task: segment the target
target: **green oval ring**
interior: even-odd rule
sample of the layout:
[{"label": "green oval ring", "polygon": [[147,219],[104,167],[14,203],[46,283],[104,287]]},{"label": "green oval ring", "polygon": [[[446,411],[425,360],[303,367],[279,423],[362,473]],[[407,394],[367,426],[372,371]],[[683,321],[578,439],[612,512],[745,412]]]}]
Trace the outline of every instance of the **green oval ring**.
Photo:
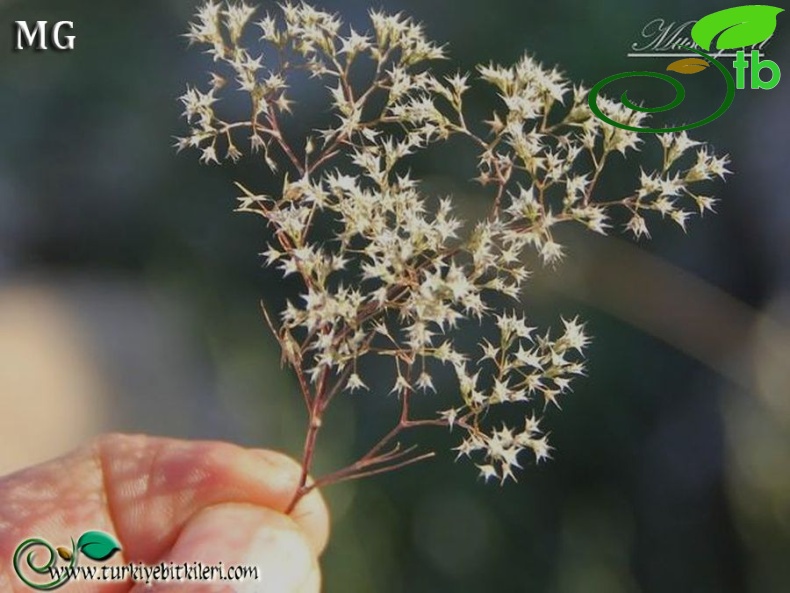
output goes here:
[{"label": "green oval ring", "polygon": [[603,113],[597,105],[597,97],[601,90],[611,82],[625,78],[640,76],[656,78],[669,82],[676,89],[676,97],[672,102],[666,105],[652,108],[641,107],[632,103],[627,97],[627,91],[623,93],[621,100],[622,104],[633,111],[652,113],[668,111],[681,104],[685,98],[685,90],[681,83],[667,74],[644,71],[637,71],[622,73],[605,78],[592,88],[588,97],[588,102],[592,111],[599,119],[616,127],[630,131],[650,133],[666,133],[683,131],[703,126],[719,118],[729,109],[733,102],[736,88],[734,79],[730,72],[717,60],[703,51],[687,46],[682,46],[679,48],[691,51],[705,58],[716,66],[724,77],[727,84],[727,92],[723,102],[716,112],[702,120],[686,125],[667,128],[641,128],[617,122]]}]

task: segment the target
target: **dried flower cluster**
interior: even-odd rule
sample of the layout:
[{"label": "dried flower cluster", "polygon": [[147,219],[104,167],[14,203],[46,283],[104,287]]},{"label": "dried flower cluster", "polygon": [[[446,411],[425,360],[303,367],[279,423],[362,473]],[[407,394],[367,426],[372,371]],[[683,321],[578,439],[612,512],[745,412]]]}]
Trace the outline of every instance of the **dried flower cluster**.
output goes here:
[{"label": "dried flower cluster", "polygon": [[[305,292],[276,318],[265,315],[296,375],[310,416],[299,497],[311,487],[399,467],[426,457],[396,443],[404,429],[429,425],[451,427],[464,433],[457,455],[474,459],[483,477],[504,482],[524,463],[526,450],[539,462],[552,452],[538,416],[571,388],[572,380],[585,372],[583,354],[589,340],[578,319],[563,320],[559,332],[537,332],[521,315],[491,304],[518,297],[529,276],[526,264],[534,253],[543,264],[555,265],[565,254],[554,233],[559,224],[574,222],[606,235],[616,208],[628,213],[625,229],[636,237],[649,236],[647,216],[653,211],[685,228],[693,210],[712,210],[715,200],[698,192],[699,183],[727,175],[727,157],[719,157],[684,133],[655,136],[663,147],[663,162],[656,169],[643,169],[632,193],[615,199],[598,199],[595,188],[606,165],[638,151],[643,140],[638,134],[605,124],[591,115],[584,86],[572,87],[557,69],[548,70],[527,54],[513,66],[481,65],[476,78],[493,87],[502,105],[476,133],[466,122],[464,100],[470,89],[470,74],[438,78],[430,71],[430,62],[445,58],[445,50],[426,39],[423,28],[408,18],[371,11],[372,31],[364,34],[343,26],[338,17],[304,4],[281,4],[277,16],[266,15],[252,26],[255,9],[243,4],[205,3],[186,37],[205,48],[218,67],[207,90],[189,88],[182,98],[191,133],[176,146],[200,150],[202,162],[236,161],[244,154],[259,154],[283,183],[278,196],[262,196],[241,186],[240,209],[264,216],[275,237],[265,254],[267,264],[301,279]],[[336,394],[367,389],[361,360],[369,356],[390,359],[402,414],[391,431],[358,461],[309,485],[306,480],[325,410]],[[452,200],[428,198],[402,164],[410,155],[456,135],[466,138],[479,148],[478,180],[490,195],[490,215],[468,226],[454,216]],[[283,122],[292,115],[289,84],[316,78],[334,117],[332,125],[296,142],[286,137]],[[409,401],[434,389],[434,378],[443,366],[453,372],[459,391],[454,403],[432,395],[439,411],[435,418],[414,419]],[[249,118],[225,122],[216,111],[219,94],[235,87],[249,96]],[[461,351],[456,329],[468,320],[497,329],[472,352]],[[637,126],[646,116],[601,97],[599,105],[611,118]],[[516,427],[491,421],[493,409],[523,406],[525,419]],[[253,50],[244,45],[251,29],[260,39]],[[681,158],[693,148],[697,158]]]}]

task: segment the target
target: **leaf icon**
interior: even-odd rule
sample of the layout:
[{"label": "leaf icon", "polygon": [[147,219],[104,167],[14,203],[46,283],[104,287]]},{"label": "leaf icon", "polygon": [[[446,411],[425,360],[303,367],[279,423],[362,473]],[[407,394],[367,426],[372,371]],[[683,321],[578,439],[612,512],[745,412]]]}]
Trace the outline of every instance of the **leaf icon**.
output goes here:
[{"label": "leaf icon", "polygon": [[710,51],[714,38],[720,34],[716,46],[720,50],[735,49],[758,44],[770,38],[773,34],[777,25],[777,17],[784,9],[766,5],[746,5],[723,10],[708,15],[699,20],[692,29],[691,34],[694,41],[704,50]]},{"label": "leaf icon", "polygon": [[120,545],[115,541],[113,537],[105,533],[98,531],[89,531],[81,535],[77,543],[77,548],[87,557],[97,561],[103,561],[108,559],[117,551],[121,549]]},{"label": "leaf icon", "polygon": [[678,60],[670,64],[667,68],[668,71],[673,71],[682,74],[694,74],[702,71],[710,66],[709,62],[700,58],[687,58]]}]

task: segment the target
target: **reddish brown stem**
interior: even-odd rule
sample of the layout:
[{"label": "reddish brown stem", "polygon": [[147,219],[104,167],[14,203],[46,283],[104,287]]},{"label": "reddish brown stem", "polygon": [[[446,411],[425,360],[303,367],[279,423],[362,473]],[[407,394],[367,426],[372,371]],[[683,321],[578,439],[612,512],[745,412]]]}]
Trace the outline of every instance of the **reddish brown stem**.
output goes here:
[{"label": "reddish brown stem", "polygon": [[435,457],[435,452],[430,452],[395,464],[368,470],[361,469],[356,473],[347,471],[349,468],[328,475],[320,479],[315,483],[314,487],[321,487],[342,482],[376,475],[403,468]]},{"label": "reddish brown stem", "polygon": [[[410,391],[403,391],[400,417],[398,423],[363,456],[356,462],[347,467],[320,478],[311,484],[307,483],[308,475],[314,453],[317,434],[321,426],[321,414],[325,408],[326,390],[323,379],[320,389],[313,401],[310,424],[305,442],[302,464],[302,472],[297,489],[285,513],[291,513],[301,499],[317,487],[352,479],[369,476],[401,468],[435,456],[433,452],[404,460],[415,448],[400,451],[400,445],[396,445],[394,449],[387,453],[380,454],[381,450],[406,429],[419,426],[440,425],[441,421],[426,420],[420,421],[412,421],[408,420]],[[341,388],[337,383],[330,393],[334,393]]]},{"label": "reddish brown stem", "polygon": [[303,450],[302,469],[298,486],[291,501],[286,510],[286,514],[290,514],[301,499],[305,495],[309,492],[312,487],[307,484],[310,467],[312,463],[318,432],[321,426],[321,419],[312,415],[307,433]]},{"label": "reddish brown stem", "polygon": [[273,110],[270,108],[267,115],[273,132],[272,136],[299,173],[301,175],[305,175],[305,169],[295,155],[289,144],[285,140],[279,125],[278,120]]}]

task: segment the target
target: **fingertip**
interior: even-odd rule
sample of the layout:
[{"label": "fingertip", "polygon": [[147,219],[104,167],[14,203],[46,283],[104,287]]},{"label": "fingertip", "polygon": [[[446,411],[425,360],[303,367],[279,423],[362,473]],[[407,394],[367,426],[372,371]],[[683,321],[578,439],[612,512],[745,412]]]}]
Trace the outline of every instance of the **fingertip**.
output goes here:
[{"label": "fingertip", "polygon": [[[240,593],[264,592],[279,593],[318,593],[314,583],[320,583],[320,569],[311,544],[302,528],[289,517],[273,510],[253,505],[233,503],[204,508],[187,522],[171,549],[158,560],[169,566],[199,566],[202,571],[218,568],[220,572],[212,574],[212,584],[219,590]],[[152,584],[162,591],[182,591],[199,583],[177,582],[138,583],[133,592],[144,591]],[[211,584],[203,583],[207,591],[215,591]],[[245,571],[243,579],[238,577],[239,571]],[[231,578],[231,571],[237,576]]]},{"label": "fingertip", "polygon": [[[326,548],[330,533],[330,521],[328,505],[320,491],[314,488],[300,500],[290,514],[291,518],[304,529],[316,555],[320,555]],[[301,465],[288,455],[273,450],[255,449],[254,453],[272,467],[279,471],[287,482],[291,493],[295,493],[301,477]],[[277,510],[285,511],[287,507],[283,507]],[[312,480],[308,479],[308,483],[312,483]]]},{"label": "fingertip", "polygon": [[[172,545],[181,526],[202,509],[224,503],[247,503],[285,513],[299,485],[302,473],[300,464],[285,454],[276,451],[244,448],[234,444],[216,441],[188,441],[141,435],[107,434],[94,439],[91,447],[106,484],[108,505],[118,532],[142,558],[154,557]],[[299,502],[291,516],[304,532],[317,556],[325,549],[329,535],[329,516],[327,506],[319,492],[312,491]],[[142,525],[135,517],[150,518]]]},{"label": "fingertip", "polygon": [[305,583],[299,591],[298,593],[321,593],[322,575],[317,559],[315,558],[312,569]]},{"label": "fingertip", "polygon": [[307,534],[316,555],[320,556],[327,546],[330,533],[330,522],[328,506],[322,494],[317,489],[313,489],[297,503],[290,515],[293,519]]}]

